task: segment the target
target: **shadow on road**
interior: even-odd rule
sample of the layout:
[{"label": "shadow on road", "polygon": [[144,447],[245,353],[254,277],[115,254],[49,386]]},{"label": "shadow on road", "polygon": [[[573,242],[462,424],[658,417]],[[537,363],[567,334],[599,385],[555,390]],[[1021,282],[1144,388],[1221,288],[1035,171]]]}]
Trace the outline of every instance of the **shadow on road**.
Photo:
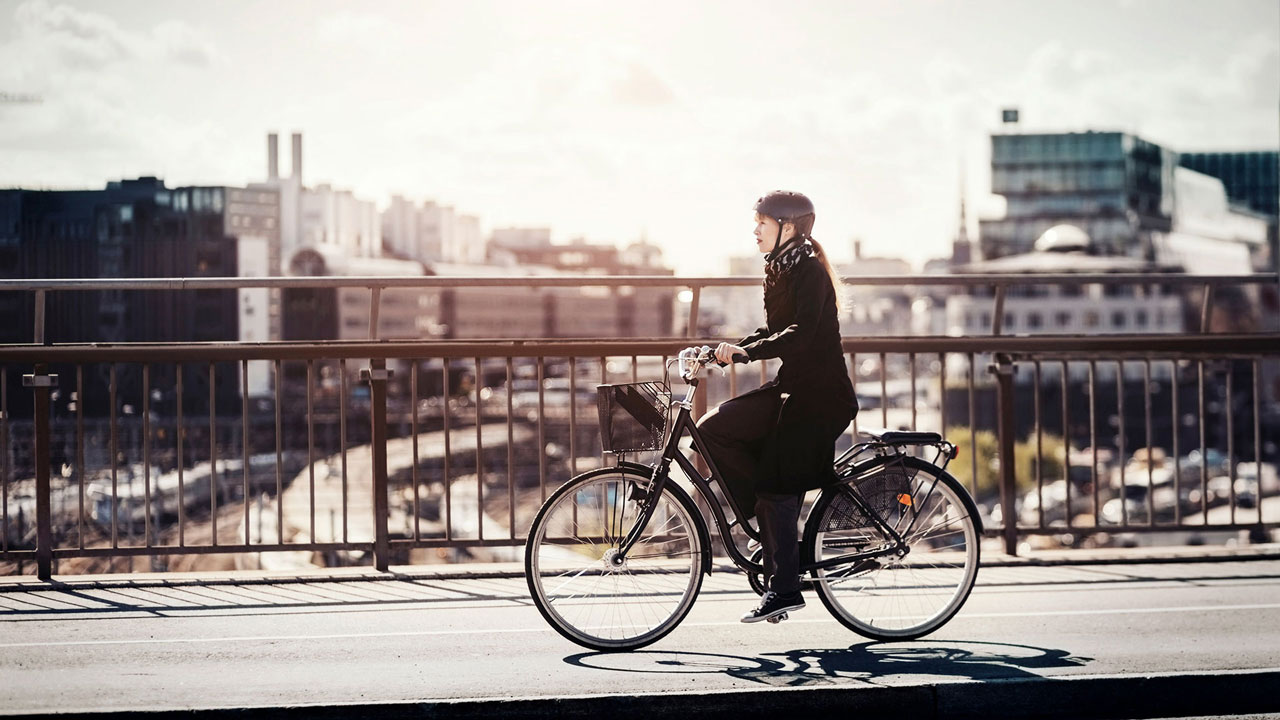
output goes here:
[{"label": "shadow on road", "polygon": [[524,607],[531,604],[524,581],[501,579],[434,580],[398,577],[387,580],[329,580],[252,582],[223,581],[154,583],[125,580],[96,583],[45,583],[32,590],[25,587],[0,590],[0,621],[46,620],[55,617],[68,620],[110,620],[123,613],[167,617],[195,614],[205,617],[228,615],[251,615],[256,610],[265,613],[295,615],[356,608],[418,609],[442,606],[463,610],[470,603],[491,605],[495,602]]},{"label": "shadow on road", "polygon": [[904,675],[979,680],[1043,676],[1045,670],[1080,667],[1092,662],[1092,658],[1075,656],[1064,650],[1013,644],[972,641],[937,641],[886,644],[870,642],[835,649],[799,649],[751,657],[693,652],[640,651],[629,653],[580,653],[564,658],[566,663],[586,668],[624,672],[691,674],[714,673],[774,686],[809,686],[851,681],[879,684],[887,678]]}]

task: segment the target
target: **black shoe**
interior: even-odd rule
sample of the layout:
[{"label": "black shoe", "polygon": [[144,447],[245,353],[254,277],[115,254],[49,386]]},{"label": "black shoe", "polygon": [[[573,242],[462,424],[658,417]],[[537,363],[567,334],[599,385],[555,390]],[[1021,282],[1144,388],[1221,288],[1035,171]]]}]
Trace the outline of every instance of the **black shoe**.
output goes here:
[{"label": "black shoe", "polygon": [[799,591],[785,594],[780,594],[769,591],[764,594],[759,605],[753,610],[741,616],[741,623],[753,623],[777,617],[790,611],[805,608],[805,601]]}]

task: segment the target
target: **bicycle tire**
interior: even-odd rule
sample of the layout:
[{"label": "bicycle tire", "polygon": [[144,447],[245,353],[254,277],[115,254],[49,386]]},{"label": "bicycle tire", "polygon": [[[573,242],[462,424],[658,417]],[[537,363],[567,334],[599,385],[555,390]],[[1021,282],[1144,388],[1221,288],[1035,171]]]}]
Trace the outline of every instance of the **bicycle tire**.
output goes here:
[{"label": "bicycle tire", "polygon": [[548,498],[533,521],[526,544],[525,569],[531,597],[543,617],[558,633],[581,646],[602,651],[630,650],[650,645],[672,631],[686,617],[701,587],[707,549],[702,518],[687,493],[669,481],[644,532],[620,566],[612,562],[621,540],[634,525],[640,505],[635,490],[648,484],[649,476],[636,468],[616,467],[588,471],[572,478]]},{"label": "bicycle tire", "polygon": [[888,546],[885,535],[851,498],[847,487],[852,484],[862,499],[889,525],[900,531],[908,527],[913,513],[918,516],[906,541],[906,556],[888,555],[877,559],[813,571],[813,583],[822,602],[840,623],[866,637],[880,641],[909,640],[931,633],[949,621],[965,603],[975,583],[980,560],[981,533],[976,507],[968,494],[954,478],[936,466],[914,457],[904,457],[861,477],[823,490],[806,523],[802,552],[810,563],[856,551]]}]

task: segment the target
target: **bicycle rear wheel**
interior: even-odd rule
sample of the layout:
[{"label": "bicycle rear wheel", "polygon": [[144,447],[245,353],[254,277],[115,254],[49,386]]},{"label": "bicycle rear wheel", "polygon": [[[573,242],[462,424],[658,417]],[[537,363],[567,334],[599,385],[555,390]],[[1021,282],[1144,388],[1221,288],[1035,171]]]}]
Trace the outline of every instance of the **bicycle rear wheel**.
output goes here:
[{"label": "bicycle rear wheel", "polygon": [[821,600],[836,619],[857,633],[876,640],[908,640],[930,633],[945,624],[965,602],[976,580],[980,551],[976,508],[960,483],[935,466],[910,456],[861,478],[824,490],[807,521],[803,548],[811,561],[819,562],[844,555],[893,547],[893,542],[852,498],[851,489],[888,526],[903,536],[905,551],[814,571],[815,586]]},{"label": "bicycle rear wheel", "polygon": [[526,576],[531,596],[542,615],[558,632],[575,643],[597,650],[630,650],[653,643],[674,629],[690,610],[702,583],[703,536],[696,522],[697,512],[687,494],[671,483],[667,483],[640,538],[620,562],[618,548],[637,522],[649,476],[628,468],[603,468],[575,476],[548,499],[532,523],[526,547]]}]

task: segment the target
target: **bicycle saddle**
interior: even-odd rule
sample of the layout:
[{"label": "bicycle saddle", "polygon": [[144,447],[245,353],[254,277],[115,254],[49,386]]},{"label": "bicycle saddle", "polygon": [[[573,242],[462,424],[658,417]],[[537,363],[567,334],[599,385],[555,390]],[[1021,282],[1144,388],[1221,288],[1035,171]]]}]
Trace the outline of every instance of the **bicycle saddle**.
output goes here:
[{"label": "bicycle saddle", "polygon": [[870,437],[880,442],[888,444],[930,444],[939,443],[943,440],[940,433],[924,431],[900,431],[881,428],[860,428],[859,433]]}]

